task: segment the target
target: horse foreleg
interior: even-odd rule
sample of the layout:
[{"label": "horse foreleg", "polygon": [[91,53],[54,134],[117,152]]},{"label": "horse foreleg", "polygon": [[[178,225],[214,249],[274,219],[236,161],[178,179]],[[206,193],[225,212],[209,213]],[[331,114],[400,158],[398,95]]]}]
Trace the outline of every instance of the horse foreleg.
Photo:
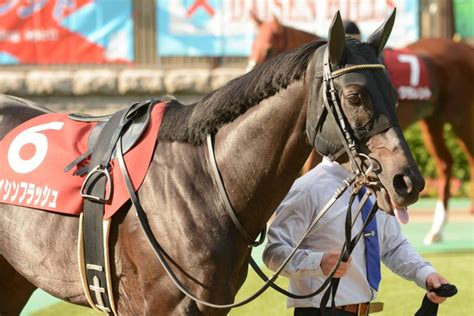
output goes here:
[{"label": "horse foreleg", "polygon": [[427,245],[442,241],[442,230],[447,219],[448,206],[448,202],[450,195],[450,187],[451,169],[453,162],[452,157],[445,143],[443,132],[444,121],[431,117],[419,121],[423,137],[427,150],[434,159],[437,173],[437,189],[438,199],[431,229],[425,238],[423,242]]},{"label": "horse foreleg", "polygon": [[24,306],[27,302],[36,287],[29,282],[21,275],[13,269],[13,268],[6,260],[3,256],[0,256],[0,315],[4,316],[9,315],[19,315]]}]

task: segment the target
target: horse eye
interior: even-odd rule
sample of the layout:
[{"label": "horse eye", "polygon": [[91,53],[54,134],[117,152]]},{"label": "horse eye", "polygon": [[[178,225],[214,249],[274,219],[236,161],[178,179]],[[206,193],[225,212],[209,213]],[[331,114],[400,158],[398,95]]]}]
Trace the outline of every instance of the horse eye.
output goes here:
[{"label": "horse eye", "polygon": [[348,96],[347,99],[350,105],[355,106],[360,106],[361,104],[361,100],[360,96],[355,94],[352,94]]}]

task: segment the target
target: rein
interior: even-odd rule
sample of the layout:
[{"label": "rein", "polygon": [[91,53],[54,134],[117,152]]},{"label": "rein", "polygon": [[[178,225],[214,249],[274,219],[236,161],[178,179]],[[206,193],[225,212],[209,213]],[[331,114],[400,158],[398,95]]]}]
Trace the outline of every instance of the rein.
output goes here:
[{"label": "rein", "polygon": [[[368,192],[363,196],[356,212],[356,216],[352,222],[351,219],[351,212],[353,203],[358,192],[358,188],[352,192],[346,213],[345,234],[345,238],[346,240],[343,246],[337,262],[320,287],[316,290],[310,293],[302,295],[295,294],[284,289],[274,283],[270,286],[278,292],[288,297],[295,299],[304,299],[312,297],[320,293],[335,280],[340,280],[333,277],[339,266],[342,261],[347,261],[354,248],[364,233],[364,229],[376,213],[377,209],[376,202],[373,206],[369,213],[368,220],[364,222],[360,231],[351,241],[351,231],[361,211],[362,206],[363,206],[371,193]],[[311,224],[292,252],[282,264],[275,274],[279,274],[294,254],[304,240],[320,219],[352,183],[356,182],[357,176],[353,174],[351,176],[343,180],[343,184],[338,188],[333,196],[326,204],[316,218]],[[260,277],[263,281],[269,281],[269,279],[252,258],[251,259],[250,264],[254,270]]]},{"label": "rein", "polygon": [[[350,127],[347,123],[342,108],[338,92],[334,83],[334,79],[344,74],[360,70],[371,70],[369,69],[382,70],[386,67],[382,64],[363,64],[347,66],[334,71],[332,69],[328,50],[324,51],[323,82],[324,88],[323,99],[324,111],[331,114],[332,118],[336,121],[337,131],[339,137],[343,145],[343,149],[347,154],[351,162],[351,166],[354,172],[358,175],[365,175],[358,184],[351,195],[346,215],[345,230],[345,241],[335,268],[339,266],[340,262],[347,262],[350,255],[363,234],[363,230],[375,215],[378,208],[376,201],[373,205],[361,231],[351,240],[351,231],[354,224],[351,219],[352,215],[351,210],[352,205],[361,185],[371,186],[379,183],[379,178],[375,181],[369,181],[369,176],[373,168],[372,161],[370,157],[360,152]],[[331,297],[331,307],[334,315],[336,309],[335,298],[340,280],[339,278],[334,278],[321,299],[320,307],[324,312],[327,308],[327,303]],[[356,220],[360,212],[362,207],[368,197],[367,192],[360,204],[357,213]],[[370,165],[367,171],[364,174],[362,166],[363,160],[367,160]],[[326,116],[323,114],[319,116],[316,128],[322,126],[321,118]],[[372,131],[364,137],[368,137],[378,131]],[[336,155],[342,154],[341,150]],[[356,158],[360,159],[359,163]]]},{"label": "rein", "polygon": [[252,239],[245,229],[241,224],[233,208],[226,192],[222,178],[218,168],[213,147],[213,140],[211,135],[207,135],[207,141],[208,153],[210,158],[213,174],[218,186],[219,192],[224,202],[225,208],[233,223],[240,233],[242,235],[249,245],[249,247],[256,247],[260,245],[264,242],[266,235],[266,224],[260,233],[260,238],[257,240]]},{"label": "rein", "polygon": [[[301,298],[280,288],[274,282],[277,278],[288,262],[294,255],[301,244],[314,227],[340,196],[354,183],[361,183],[361,176],[353,174],[346,178],[330,200],[326,204],[323,209],[313,221],[292,252],[273,275],[270,279],[267,278],[252,258],[250,258],[251,265],[260,276],[264,275],[265,284],[253,294],[247,298],[237,303],[227,304],[215,304],[199,299],[188,290],[176,276],[169,264],[162,248],[156,239],[150,226],[145,212],[133,187],[123,155],[122,142],[120,138],[117,144],[117,157],[120,169],[132,203],[134,205],[139,222],[153,251],[167,273],[177,288],[186,296],[197,303],[214,308],[232,308],[244,305],[254,300],[270,287],[282,293],[287,293],[294,297]],[[337,263],[321,287],[316,293],[312,293],[305,297],[313,296],[321,292],[331,281],[340,263],[341,259]],[[225,190],[221,193],[225,193],[224,198],[227,212],[231,212],[235,215]],[[209,135],[207,144],[210,145],[209,152],[213,151],[212,141]],[[261,239],[263,238],[265,229],[261,232]],[[210,155],[211,160],[215,159],[215,155]],[[252,244],[261,243],[259,239]],[[210,165],[218,166],[215,162]],[[216,181],[221,182],[220,176]],[[238,230],[242,233],[246,230]],[[359,234],[363,234],[363,228]],[[243,228],[239,222],[239,225]]]},{"label": "rein", "polygon": [[[255,299],[269,287],[270,287],[282,294],[295,299],[302,299],[312,297],[320,293],[329,286],[328,293],[330,289],[335,292],[334,288],[338,289],[334,284],[336,279],[333,278],[339,266],[342,261],[347,261],[354,248],[364,233],[364,229],[374,216],[378,208],[376,203],[374,203],[368,217],[364,223],[359,233],[351,240],[351,231],[360,213],[363,206],[371,193],[369,191],[364,195],[359,204],[356,214],[356,218],[352,221],[352,206],[361,185],[370,183],[367,178],[373,168],[371,164],[365,174],[357,174],[353,173],[345,179],[309,226],[292,251],[269,279],[250,255],[250,265],[259,276],[265,283],[261,288],[248,298],[238,303],[232,304],[232,307],[241,306]],[[289,261],[294,255],[308,235],[320,220],[332,206],[353,183],[356,187],[352,193],[347,210],[345,228],[345,239],[346,239],[337,262],[325,280],[318,289],[313,292],[303,295],[298,295],[290,292],[280,287],[274,283],[282,271]],[[247,234],[238,220],[232,207],[225,189],[220,191],[224,200],[224,204],[227,212],[232,218],[237,220],[238,225],[236,225],[244,238],[247,239]],[[208,134],[207,143],[214,175],[217,175],[216,180],[223,189],[223,183],[218,170],[213,147],[212,137]],[[231,307],[228,305],[220,305],[220,308]],[[250,243],[249,247],[254,246]],[[262,230],[261,236],[264,234]]]},{"label": "rein", "polygon": [[[145,212],[133,187],[123,155],[122,142],[121,137],[117,143],[117,156],[120,168],[132,203],[136,210],[137,217],[151,247],[164,269],[178,289],[186,296],[197,303],[214,308],[232,308],[244,305],[254,300],[270,287],[292,298],[307,298],[318,294],[328,287],[321,303],[327,302],[332,293],[332,305],[335,309],[334,297],[340,280],[333,278],[341,262],[347,261],[354,247],[363,235],[365,226],[370,222],[377,210],[377,203],[374,203],[369,215],[361,230],[355,237],[351,239],[351,231],[365,201],[371,193],[368,191],[359,205],[356,217],[352,222],[352,205],[361,185],[372,185],[377,183],[370,182],[368,177],[373,168],[371,159],[367,156],[360,153],[345,120],[334,84],[333,79],[345,73],[364,69],[381,69],[383,65],[375,64],[355,65],[340,69],[334,72],[331,71],[328,55],[326,50],[324,69],[324,102],[325,110],[331,114],[337,123],[339,136],[352,163],[352,168],[357,170],[347,177],[308,228],[293,250],[271,277],[267,278],[250,255],[250,264],[256,272],[266,283],[252,295],[240,302],[229,304],[215,304],[199,299],[185,287],[172,270],[162,248],[156,239],[150,226]],[[293,256],[304,240],[321,218],[353,183],[355,188],[351,195],[347,210],[345,228],[345,241],[338,261],[319,289],[306,295],[296,295],[281,288],[274,283],[288,262]],[[261,230],[259,240],[253,240],[239,221],[226,192],[215,158],[212,136],[208,134],[207,143],[209,156],[214,176],[226,210],[238,231],[251,247],[258,246],[264,242],[266,231],[266,226]],[[368,169],[364,174],[361,166],[357,161],[357,157],[367,159],[370,165]],[[316,125],[321,123],[321,115]]]},{"label": "rein", "polygon": [[[368,177],[373,168],[372,161],[370,157],[359,152],[357,145],[346,123],[335,86],[333,80],[343,74],[359,70],[378,69],[382,70],[386,67],[381,64],[368,64],[354,65],[342,68],[333,72],[331,68],[327,51],[325,52],[324,75],[324,101],[325,111],[329,112],[337,123],[338,129],[338,134],[342,141],[344,151],[347,153],[351,161],[352,168],[356,169],[350,177],[346,178],[309,227],[292,251],[276,271],[269,279],[256,263],[252,257],[250,257],[250,264],[256,273],[266,282],[270,282],[272,288],[282,294],[295,299],[302,299],[312,297],[319,294],[326,288],[328,289],[323,296],[321,303],[322,308],[326,308],[326,305],[330,297],[332,297],[332,308],[335,309],[335,295],[339,284],[340,278],[333,278],[341,262],[346,262],[353,250],[364,233],[364,229],[373,218],[378,208],[376,201],[372,207],[367,218],[364,222],[361,230],[355,237],[351,239],[351,232],[356,220],[360,214],[361,210],[371,193],[369,191],[364,195],[359,204],[356,214],[356,218],[352,221],[352,205],[362,185],[376,185],[378,182],[369,181]],[[329,209],[334,203],[347,189],[355,181],[355,188],[351,195],[347,209],[345,225],[345,241],[337,262],[325,280],[318,289],[310,293],[302,295],[298,295],[290,292],[273,283],[309,233],[320,219]],[[370,166],[365,173],[362,170],[361,164],[356,161],[357,157],[368,161]],[[234,212],[226,194],[226,207],[231,206],[228,210],[229,215]],[[317,127],[322,123],[321,118],[326,116],[322,115],[318,118]],[[208,136],[208,144],[212,145],[212,142]]]}]

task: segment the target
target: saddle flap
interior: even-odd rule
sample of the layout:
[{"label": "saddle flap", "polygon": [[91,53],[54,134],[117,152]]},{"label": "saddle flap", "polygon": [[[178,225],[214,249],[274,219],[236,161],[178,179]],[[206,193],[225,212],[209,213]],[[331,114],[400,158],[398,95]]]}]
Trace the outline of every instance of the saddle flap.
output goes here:
[{"label": "saddle flap", "polygon": [[[125,127],[122,136],[121,135],[122,146],[124,153],[128,152],[140,139],[149,123],[150,117],[150,111],[151,107],[148,107],[144,113],[137,114],[133,121]],[[100,121],[92,131],[88,139],[88,149],[93,151],[96,144],[100,134],[108,121]],[[115,147],[111,155],[112,159],[116,157],[116,152]]]},{"label": "saddle flap", "polygon": [[[96,148],[99,139],[105,129],[115,130],[120,128],[120,139],[117,141],[121,141],[124,154],[131,150],[141,138],[150,121],[150,113],[152,106],[157,102],[154,100],[149,100],[139,103],[134,103],[128,108],[111,115],[98,116],[94,117],[81,114],[69,114],[68,117],[73,120],[83,122],[98,122],[96,126],[92,129],[87,142],[88,150],[82,155],[66,166],[65,171],[68,171],[83,161],[90,156],[97,150],[104,150],[104,148]],[[116,159],[115,139],[110,141],[115,143],[107,145],[110,150],[110,159]],[[85,175],[90,169],[88,165],[77,170],[76,174],[80,176]],[[111,117],[121,118],[111,125]]]}]

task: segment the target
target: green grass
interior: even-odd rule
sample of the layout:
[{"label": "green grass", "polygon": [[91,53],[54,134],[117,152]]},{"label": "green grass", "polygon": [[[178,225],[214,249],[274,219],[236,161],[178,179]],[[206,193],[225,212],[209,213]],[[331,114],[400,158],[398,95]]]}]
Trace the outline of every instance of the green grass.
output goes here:
[{"label": "green grass", "polygon": [[[423,256],[434,265],[440,273],[458,287],[459,293],[440,306],[438,315],[474,315],[474,290],[472,284],[474,284],[474,252],[427,254]],[[413,315],[419,307],[425,292],[412,282],[404,280],[394,274],[384,267],[382,271],[383,277],[380,292],[377,300],[385,303],[384,311],[375,315],[388,316]],[[230,315],[239,316],[270,315],[292,315],[292,310],[286,309],[286,298],[270,289],[254,301],[242,307],[237,308],[231,311]],[[101,315],[89,309],[65,303],[59,303],[32,314],[33,316],[66,315],[70,316]],[[250,271],[246,283],[237,296],[238,301],[248,296],[255,291],[262,285],[262,281],[256,276],[254,272]],[[286,287],[288,281],[283,277],[276,282],[282,286]]]},{"label": "green grass", "polygon": [[59,303],[53,305],[48,308],[42,310],[31,314],[35,316],[74,316],[85,316],[94,315],[94,316],[105,315],[97,312],[89,308],[79,306],[66,303]]},{"label": "green grass", "polygon": [[[441,274],[458,287],[458,294],[441,305],[439,311],[438,315],[474,315],[474,290],[472,286],[474,282],[474,272],[472,269],[474,262],[474,252],[468,252],[464,253],[454,253],[432,254],[423,255],[424,257],[434,265]],[[385,303],[384,311],[373,315],[388,316],[413,315],[420,306],[425,292],[413,283],[400,278],[383,266],[382,275],[383,279],[377,300]],[[278,293],[273,292],[269,290],[255,301],[247,305],[234,310],[229,315],[247,316],[256,315],[257,310],[259,315],[292,315],[292,310],[286,309],[286,299]],[[247,282],[237,296],[237,300],[241,299],[254,291],[261,285],[261,281],[252,273],[248,278]],[[280,284],[287,284],[285,279],[281,277]]]}]

